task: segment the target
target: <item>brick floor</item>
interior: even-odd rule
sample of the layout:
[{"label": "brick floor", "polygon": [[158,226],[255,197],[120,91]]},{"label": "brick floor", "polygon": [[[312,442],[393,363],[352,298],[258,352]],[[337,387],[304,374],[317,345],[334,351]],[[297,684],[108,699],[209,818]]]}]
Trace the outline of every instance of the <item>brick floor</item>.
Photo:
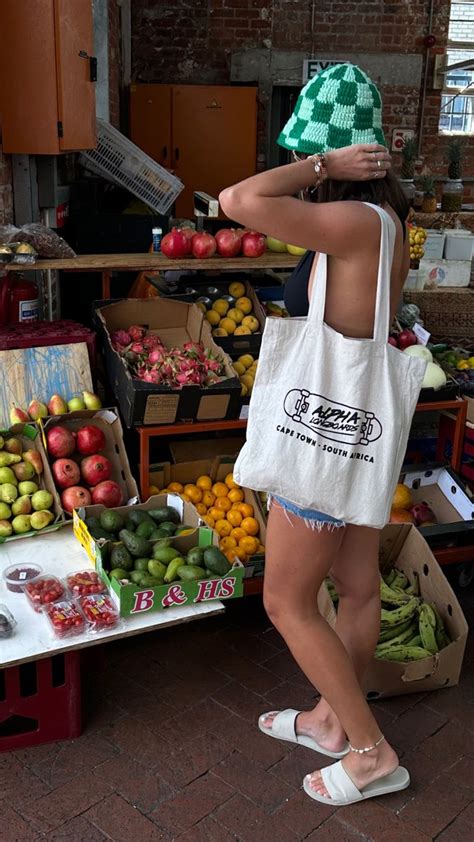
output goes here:
[{"label": "brick floor", "polygon": [[[412,786],[403,792],[346,808],[333,809],[310,801],[300,787],[305,774],[328,763],[322,755],[262,735],[255,725],[259,713],[284,706],[310,708],[318,695],[293,662],[280,635],[269,624],[258,597],[232,602],[224,615],[116,643],[96,651],[90,665],[91,682],[86,682],[86,727],[81,739],[0,754],[0,842],[35,840],[142,842],[297,842],[302,839],[323,842],[471,842],[474,838],[474,641],[469,640],[462,679],[459,687],[426,694],[414,694],[373,702],[373,709],[381,727],[399,750],[412,776]],[[458,594],[469,623],[474,623],[474,589]]]}]

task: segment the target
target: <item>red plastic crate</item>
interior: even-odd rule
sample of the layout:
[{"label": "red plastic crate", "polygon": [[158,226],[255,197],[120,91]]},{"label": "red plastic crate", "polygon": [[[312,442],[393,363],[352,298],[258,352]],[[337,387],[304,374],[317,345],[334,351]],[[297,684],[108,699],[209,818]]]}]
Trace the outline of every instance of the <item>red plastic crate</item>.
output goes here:
[{"label": "red plastic crate", "polygon": [[0,670],[0,752],[11,751],[53,741],[76,738],[82,732],[80,652],[58,653],[52,657]]},{"label": "red plastic crate", "polygon": [[29,323],[21,323],[0,328],[0,350],[8,350],[42,346],[68,344],[75,344],[83,342],[87,343],[91,369],[94,373],[96,365],[96,334],[91,330],[72,320],[58,320],[53,322],[41,321]]}]

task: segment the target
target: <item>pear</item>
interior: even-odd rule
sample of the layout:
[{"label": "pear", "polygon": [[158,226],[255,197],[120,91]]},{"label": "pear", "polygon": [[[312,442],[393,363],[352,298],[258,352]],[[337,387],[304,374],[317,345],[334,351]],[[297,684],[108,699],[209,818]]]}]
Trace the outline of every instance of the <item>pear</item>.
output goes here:
[{"label": "pear", "polygon": [[83,399],[79,396],[75,396],[69,400],[67,405],[70,412],[81,411],[86,409],[86,405]]},{"label": "pear", "polygon": [[0,454],[0,468],[6,467],[21,461],[21,455],[7,453],[3,450]]},{"label": "pear", "polygon": [[31,527],[31,520],[29,515],[23,514],[24,515],[19,515],[13,519],[12,523],[13,531],[17,534],[22,534],[30,531]]},{"label": "pear", "polygon": [[102,408],[102,403],[100,399],[96,394],[89,391],[83,391],[83,396],[85,405],[87,409],[92,410],[97,410]]},{"label": "pear", "polygon": [[31,498],[31,504],[34,510],[37,511],[41,510],[48,509],[52,506],[53,502],[53,496],[49,491],[45,490],[41,490],[34,493]]},{"label": "pear", "polygon": [[40,474],[44,471],[42,460],[40,454],[35,450],[31,449],[23,452],[23,460],[32,464],[36,474]]},{"label": "pear", "polygon": [[32,479],[35,475],[35,471],[34,467],[31,462],[25,461],[27,462],[21,462],[13,466],[13,471],[15,476],[18,481],[27,481]]},{"label": "pear", "polygon": [[39,487],[36,482],[28,481],[23,481],[18,483],[18,491],[21,496],[26,495],[31,495],[38,491]]},{"label": "pear", "polygon": [[51,523],[54,519],[54,515],[51,511],[41,510],[33,513],[30,519],[31,527],[36,530],[40,530],[44,528]]},{"label": "pear", "polygon": [[48,416],[48,407],[43,403],[36,399],[31,401],[31,402],[28,408],[28,413],[33,420],[35,421],[40,418],[44,418]]},{"label": "pear", "polygon": [[7,467],[2,467],[0,470],[0,484],[9,483],[13,483],[11,484],[17,485],[17,480],[15,475],[11,468]]},{"label": "pear", "polygon": [[56,416],[60,415],[67,414],[68,408],[66,403],[63,398],[59,395],[56,394],[51,397],[47,407],[50,415]]},{"label": "pear", "polygon": [[21,515],[26,515],[31,513],[32,507],[31,500],[28,495],[24,495],[17,498],[17,500],[12,503],[12,512],[14,516]]},{"label": "pear", "polygon": [[22,409],[13,405],[10,411],[10,419],[12,426],[20,423],[23,424],[30,421],[29,414]]},{"label": "pear", "polygon": [[4,450],[11,454],[21,455],[23,450],[22,442],[19,438],[13,437],[7,440],[4,445]]},{"label": "pear", "polygon": [[12,483],[5,483],[0,486],[0,501],[9,504],[13,503],[17,499],[18,495],[18,491],[16,486]]},{"label": "pear", "polygon": [[12,513],[11,510],[10,506],[3,502],[0,502],[0,518],[1,520],[8,519],[10,518]]},{"label": "pear", "polygon": [[12,524],[8,520],[2,519],[0,522],[0,538],[4,538],[8,537],[12,534],[13,530]]}]

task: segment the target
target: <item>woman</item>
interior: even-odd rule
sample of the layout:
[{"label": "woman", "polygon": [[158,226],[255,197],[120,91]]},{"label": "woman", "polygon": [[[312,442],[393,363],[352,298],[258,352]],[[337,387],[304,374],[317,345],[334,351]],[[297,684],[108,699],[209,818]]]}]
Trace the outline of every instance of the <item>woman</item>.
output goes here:
[{"label": "woman", "polygon": [[[381,127],[381,102],[378,90],[364,72],[351,64],[333,66],[309,82],[300,94],[295,111],[279,137],[279,143],[296,153],[294,163],[259,174],[221,192],[220,203],[226,215],[242,224],[309,250],[286,285],[285,302],[291,316],[307,315],[310,297],[319,293],[309,282],[311,266],[321,252],[327,254],[328,277],[325,322],[337,331],[349,337],[366,338],[373,334],[381,223],[379,213],[363,201],[382,208],[388,214],[396,231],[390,283],[392,318],[409,268],[409,251],[404,227],[409,208],[397,181],[390,172],[390,160]],[[372,658],[379,634],[380,612],[378,556],[380,535],[376,529],[342,523],[323,512],[302,510],[290,502],[274,497],[270,506],[267,539],[264,602],[269,617],[283,637],[300,667],[322,696],[314,710],[300,713],[292,710],[264,714],[259,721],[260,730],[271,736],[304,745],[340,761],[305,777],[304,790],[316,800],[335,805],[342,805],[409,786],[408,771],[399,766],[397,754],[384,738],[360,688],[360,682]],[[316,595],[329,572],[338,590],[339,602],[335,632],[318,613]],[[314,202],[305,202],[293,197],[301,191],[312,191]]]}]

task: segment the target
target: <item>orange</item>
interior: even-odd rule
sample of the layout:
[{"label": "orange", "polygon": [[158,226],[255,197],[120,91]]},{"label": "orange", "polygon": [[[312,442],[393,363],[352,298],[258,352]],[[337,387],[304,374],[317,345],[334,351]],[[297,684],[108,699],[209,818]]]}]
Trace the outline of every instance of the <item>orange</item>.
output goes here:
[{"label": "orange", "polygon": [[154,485],[150,485],[149,488],[149,494],[152,495],[156,495],[160,493],[160,489],[156,486]]},{"label": "orange", "polygon": [[258,534],[259,530],[259,524],[257,520],[253,517],[248,516],[244,518],[241,524],[241,526],[245,531],[248,535],[254,536]]},{"label": "orange", "polygon": [[214,528],[215,524],[215,519],[209,515],[207,515],[203,518],[205,522],[209,527]]},{"label": "orange", "polygon": [[227,536],[222,538],[219,544],[220,549],[224,552],[228,550],[234,549],[237,545],[237,540],[231,536]]},{"label": "orange", "polygon": [[193,502],[190,497],[187,493],[183,493],[179,496],[186,502]]},{"label": "orange", "polygon": [[257,547],[257,552],[260,554],[265,554],[265,547],[263,544],[259,544],[258,549]]},{"label": "orange", "polygon": [[[232,529],[231,525],[226,519],[221,519],[216,521],[215,525],[215,529],[221,538],[229,536]],[[240,540],[245,540],[244,538]]]},{"label": "orange", "polygon": [[218,520],[223,518],[224,517],[224,513],[222,509],[218,509],[217,507],[213,506],[208,510],[208,514],[215,520]]},{"label": "orange", "polygon": [[239,527],[242,521],[242,516],[240,512],[235,510],[227,511],[227,519],[233,527]]},{"label": "orange", "polygon": [[241,502],[244,500],[244,492],[239,488],[236,487],[229,490],[228,497],[232,503]]},{"label": "orange", "polygon": [[233,537],[238,541],[242,538],[247,536],[244,530],[239,527],[232,529],[231,533],[230,533],[232,537]]},{"label": "orange", "polygon": [[215,502],[216,498],[214,494],[210,491],[205,490],[207,491],[203,491],[202,502],[203,504],[209,508],[213,506]]},{"label": "orange", "polygon": [[257,539],[251,536],[247,536],[240,539],[239,543],[239,547],[245,552],[249,555],[252,555],[256,553],[258,548],[259,543]]},{"label": "orange", "polygon": [[230,473],[225,477],[224,481],[226,485],[229,489],[240,488],[240,487],[234,480],[233,475],[234,474]]},{"label": "orange", "polygon": [[232,504],[228,497],[218,497],[215,503],[215,507],[225,512],[229,512],[231,508]]},{"label": "orange", "polygon": [[170,482],[168,487],[170,491],[178,493],[183,493],[184,489],[183,485],[179,482]]},{"label": "orange", "polygon": [[202,516],[207,514],[207,507],[202,503],[198,503],[197,505],[196,503],[196,508],[199,514],[202,515]]},{"label": "orange", "polygon": [[189,497],[191,501],[195,504],[201,502],[202,498],[202,493],[201,489],[194,484],[190,483],[185,485],[184,491]]},{"label": "orange", "polygon": [[247,503],[240,503],[236,505],[237,510],[240,511],[244,518],[253,517],[254,513],[254,509],[252,505]]},{"label": "orange", "polygon": [[196,486],[200,488],[204,491],[210,491],[212,487],[212,480],[210,476],[206,475],[201,475],[196,481]]},{"label": "orange", "polygon": [[414,518],[411,513],[407,510],[402,508],[396,508],[392,507],[390,515],[390,523],[414,523]]},{"label": "orange", "polygon": [[392,508],[397,509],[408,509],[412,506],[412,501],[410,489],[406,485],[399,483],[401,484],[397,484],[392,502]]},{"label": "orange", "polygon": [[247,554],[243,548],[239,546],[232,551],[234,555],[234,557],[236,557],[242,562],[244,562],[248,560],[248,558]]},{"label": "orange", "polygon": [[216,482],[212,487],[212,491],[216,496],[217,497],[222,497],[227,496],[229,488],[222,482]]}]

